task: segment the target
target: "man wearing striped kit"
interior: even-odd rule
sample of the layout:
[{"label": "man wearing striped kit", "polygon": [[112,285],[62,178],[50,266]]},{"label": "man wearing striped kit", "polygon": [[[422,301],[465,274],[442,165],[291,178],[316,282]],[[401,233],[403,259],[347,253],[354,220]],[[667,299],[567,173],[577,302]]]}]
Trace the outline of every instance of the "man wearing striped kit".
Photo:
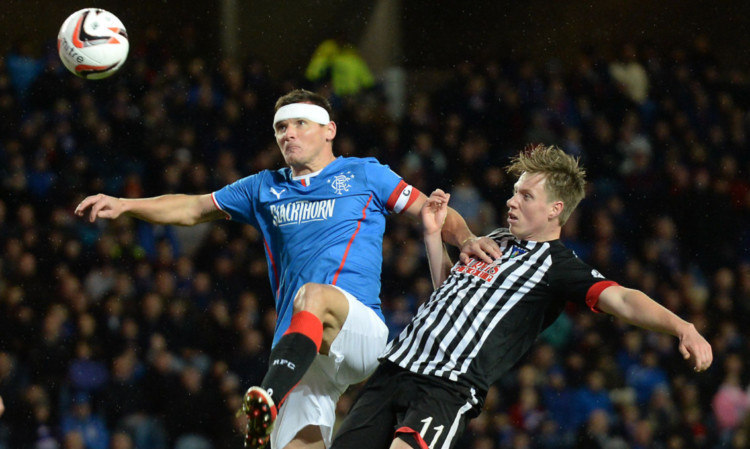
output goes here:
[{"label": "man wearing striped kit", "polygon": [[639,291],[618,285],[582,261],[559,240],[562,226],[584,196],[585,173],[576,160],[556,147],[534,146],[520,153],[508,168],[509,173],[520,176],[508,201],[508,227],[496,230],[487,236],[499,245],[503,255],[490,263],[474,259],[451,266],[439,234],[446,215],[449,196],[441,191],[434,192],[422,210],[424,234],[433,282],[438,288],[400,335],[390,343],[381,359],[381,364],[365,386],[334,439],[333,449],[364,447],[371,449],[452,449],[469,421],[479,413],[488,388],[511,368],[531,346],[538,335],[558,317],[568,301],[585,305],[594,311],[610,313],[640,327],[673,335],[679,338],[679,350],[697,372],[706,370],[712,361],[711,347],[692,324],[683,320]]}]

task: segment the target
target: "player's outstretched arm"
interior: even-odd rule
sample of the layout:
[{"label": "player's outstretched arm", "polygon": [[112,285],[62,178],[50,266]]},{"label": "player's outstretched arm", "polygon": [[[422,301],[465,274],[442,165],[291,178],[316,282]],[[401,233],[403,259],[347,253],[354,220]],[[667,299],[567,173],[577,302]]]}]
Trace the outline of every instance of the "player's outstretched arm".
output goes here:
[{"label": "player's outstretched arm", "polygon": [[421,210],[422,223],[424,239],[433,286],[436,290],[449,275],[452,264],[449,257],[442,240],[441,233],[445,220],[447,214],[450,195],[438,189],[432,193],[423,206]]},{"label": "player's outstretched arm", "polygon": [[713,358],[711,346],[697,330],[693,324],[684,320],[652,299],[641,291],[620,286],[610,286],[602,292],[596,305],[598,309],[621,318],[630,323],[649,330],[670,334],[678,338],[679,342],[679,350],[685,360],[689,360],[695,371],[704,371],[711,365]]},{"label": "player's outstretched arm", "polygon": [[[460,249],[459,259],[464,263],[468,263],[470,258],[474,258],[489,263],[502,256],[502,253],[494,240],[486,237],[478,237],[472,233],[462,216],[452,208],[448,206],[446,216],[441,233],[443,241]],[[421,220],[421,211],[428,198],[421,192],[419,197],[405,212],[409,215],[415,217]]]},{"label": "player's outstretched arm", "polygon": [[215,206],[210,194],[200,195],[194,195],[172,194],[149,198],[127,199],[117,198],[102,194],[97,194],[86,198],[75,208],[75,214],[82,217],[88,212],[89,221],[94,222],[97,218],[115,219],[124,214],[146,221],[157,224],[168,224],[188,226],[225,217],[224,213]]}]

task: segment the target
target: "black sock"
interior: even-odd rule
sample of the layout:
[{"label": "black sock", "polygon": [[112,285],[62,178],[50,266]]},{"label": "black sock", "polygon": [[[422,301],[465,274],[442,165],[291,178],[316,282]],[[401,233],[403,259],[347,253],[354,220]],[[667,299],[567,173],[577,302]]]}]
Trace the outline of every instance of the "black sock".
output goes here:
[{"label": "black sock", "polygon": [[302,334],[292,333],[283,336],[272,351],[269,364],[269,368],[261,385],[269,393],[278,408],[285,397],[301,379],[312,363],[317,354],[316,344],[308,337]]},{"label": "black sock", "polygon": [[322,339],[322,324],[318,318],[309,312],[299,312],[292,317],[292,321],[289,328],[276,345],[271,353],[269,367],[261,385],[270,395],[278,408],[284,400],[287,395],[300,381],[313,362],[319,350]]}]

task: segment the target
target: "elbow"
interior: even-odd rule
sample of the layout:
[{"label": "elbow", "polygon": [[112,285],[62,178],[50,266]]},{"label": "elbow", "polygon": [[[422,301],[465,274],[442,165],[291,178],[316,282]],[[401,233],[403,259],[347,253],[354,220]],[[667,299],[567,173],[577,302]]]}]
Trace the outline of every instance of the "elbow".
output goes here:
[{"label": "elbow", "polygon": [[177,221],[176,225],[183,227],[189,227],[194,226],[202,222],[200,215],[194,214],[188,214]]}]

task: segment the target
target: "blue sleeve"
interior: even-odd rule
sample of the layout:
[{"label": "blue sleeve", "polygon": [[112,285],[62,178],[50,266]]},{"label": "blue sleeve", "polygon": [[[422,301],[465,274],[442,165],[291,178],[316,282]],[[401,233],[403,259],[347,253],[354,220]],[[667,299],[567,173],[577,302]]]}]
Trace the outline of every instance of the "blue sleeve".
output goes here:
[{"label": "blue sleeve", "polygon": [[213,197],[217,207],[228,214],[231,220],[249,224],[258,227],[258,223],[255,213],[257,209],[258,194],[262,180],[263,172],[257,174],[251,175],[236,181],[228,185],[213,193]]},{"label": "blue sleeve", "polygon": [[390,212],[401,212],[402,208],[397,205],[400,194],[409,186],[403,181],[402,177],[395,173],[389,166],[381,164],[374,159],[369,159],[363,167],[367,176],[368,186],[374,194],[374,200],[379,207]]}]

